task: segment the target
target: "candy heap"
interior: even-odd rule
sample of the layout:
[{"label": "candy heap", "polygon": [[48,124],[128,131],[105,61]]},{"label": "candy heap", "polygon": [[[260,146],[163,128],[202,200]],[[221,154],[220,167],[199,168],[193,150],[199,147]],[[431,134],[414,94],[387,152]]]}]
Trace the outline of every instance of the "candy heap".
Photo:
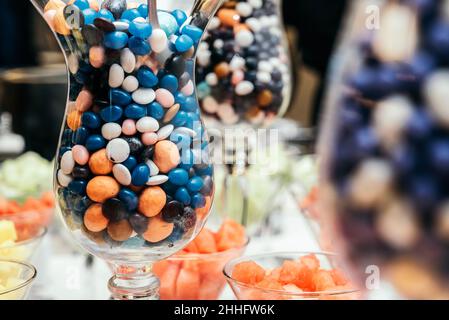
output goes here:
[{"label": "candy heap", "polygon": [[[253,261],[247,261],[239,263],[235,266],[232,272],[232,278],[236,281],[258,289],[246,289],[243,295],[240,299],[255,300],[263,300],[272,299],[276,300],[289,299],[289,294],[294,298],[295,294],[299,298],[314,298],[333,299],[324,292],[348,292],[353,291],[353,287],[340,270],[336,269],[327,270],[322,268],[318,259],[313,253],[302,257],[298,260],[285,260],[280,267],[268,270]],[[346,293],[340,296],[336,295],[334,298],[340,298],[347,299],[351,296]]]},{"label": "candy heap", "polygon": [[234,124],[240,121],[250,121],[255,124],[260,124],[271,119],[280,112],[288,98],[291,83],[289,65],[289,60],[283,41],[283,32],[279,14],[277,0],[234,0],[226,1],[209,25],[205,39],[199,46],[197,58],[197,73],[198,93],[201,107],[205,114],[214,117],[226,125]]},{"label": "candy heap", "polygon": [[[346,241],[349,258],[358,266],[362,277],[366,266],[373,264],[392,267],[393,283],[401,283],[402,291],[406,296],[417,298],[441,297],[440,285],[445,287],[447,298],[449,290],[448,264],[449,260],[449,112],[447,105],[449,94],[449,18],[447,14],[447,3],[440,1],[423,1],[405,0],[400,2],[390,1],[382,8],[381,28],[360,42],[358,53],[362,60],[360,66],[347,75],[345,82],[346,88],[336,106],[332,106],[335,116],[336,125],[325,141],[332,148],[326,169],[330,180],[334,203],[329,205],[337,209],[337,217],[342,234]],[[366,33],[364,25],[361,30]]]},{"label": "candy heap", "polygon": [[202,125],[191,74],[195,49],[203,33],[204,20],[201,14],[189,20],[184,11],[158,12],[160,27],[153,27],[148,21],[148,5],[128,6],[126,0],[107,0],[98,8],[95,1],[78,0],[67,6],[58,0],[51,0],[45,8],[45,16],[58,35],[67,54],[71,78],[70,99],[59,152],[57,177],[59,198],[68,225],[73,229],[80,229],[94,241],[120,247],[164,246],[172,248],[182,238],[188,239],[195,231],[196,225],[202,223],[210,208],[213,191],[212,168],[208,159],[208,138]]},{"label": "candy heap", "polygon": [[243,253],[247,240],[245,229],[237,223],[231,220],[226,220],[217,232],[204,228],[195,239],[183,250],[172,258],[156,263],[153,270],[159,278],[161,282],[161,287],[160,291],[161,299],[168,300],[214,300],[218,299],[226,283],[223,274],[223,268],[226,263],[231,260],[237,258]]}]

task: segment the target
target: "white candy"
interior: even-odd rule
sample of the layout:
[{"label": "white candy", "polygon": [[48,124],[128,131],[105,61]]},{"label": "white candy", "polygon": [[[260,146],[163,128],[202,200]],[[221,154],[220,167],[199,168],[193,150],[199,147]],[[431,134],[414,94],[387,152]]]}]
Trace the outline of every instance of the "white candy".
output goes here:
[{"label": "white candy", "polygon": [[247,17],[251,15],[253,11],[253,7],[249,4],[246,2],[239,2],[238,4],[237,2],[236,8],[237,12],[243,17]]},{"label": "white candy", "polygon": [[130,154],[130,148],[128,144],[125,140],[120,138],[117,138],[112,140],[108,143],[106,147],[106,151],[108,159],[115,163],[121,163],[125,161],[126,161]]},{"label": "white candy", "polygon": [[60,166],[63,173],[68,175],[71,174],[75,166],[75,163],[72,152],[73,151],[69,150],[64,153],[61,159]]},{"label": "white candy", "polygon": [[214,16],[210,21],[207,28],[208,30],[212,30],[218,28],[221,24],[221,22],[219,18]]},{"label": "white candy", "polygon": [[160,185],[168,181],[169,180],[168,176],[164,175],[157,175],[149,178],[147,182],[147,185],[151,186],[155,186]]},{"label": "white candy", "polygon": [[259,71],[261,71],[271,73],[273,69],[273,65],[268,61],[261,61],[258,63],[258,67]]},{"label": "white candy", "polygon": [[211,52],[208,50],[206,51],[204,51],[198,52],[197,57],[197,61],[198,65],[205,67],[209,65],[210,63],[211,56]]},{"label": "white candy", "polygon": [[212,114],[217,112],[219,105],[217,101],[212,97],[210,96],[206,96],[202,101],[202,106],[203,110],[207,112]]},{"label": "white candy", "polygon": [[142,17],[138,17],[134,19],[133,18],[133,22],[140,23],[147,23],[146,19]]},{"label": "white candy", "polygon": [[271,20],[269,16],[263,16],[259,18],[260,23],[262,27],[270,27],[271,25]]},{"label": "white candy", "polygon": [[235,118],[236,115],[234,110],[231,104],[229,103],[222,103],[221,105],[220,103],[218,110],[217,109],[217,114],[223,122],[224,121],[225,121],[232,118]]},{"label": "white candy", "polygon": [[246,1],[254,8],[256,9],[260,9],[262,7],[263,3],[263,1],[261,0],[250,0]]},{"label": "white candy", "polygon": [[257,18],[251,17],[246,20],[246,23],[251,30],[255,32],[259,32],[261,28],[261,24],[259,20]]},{"label": "white candy", "polygon": [[101,132],[103,137],[107,140],[111,140],[117,138],[121,135],[121,127],[119,124],[110,122],[112,123],[107,123],[102,126]]},{"label": "white candy", "polygon": [[168,41],[167,36],[163,30],[158,28],[152,31],[152,34],[149,39],[149,42],[152,49],[155,53],[159,53],[163,51],[167,48],[167,45]]},{"label": "white candy", "polygon": [[242,69],[245,67],[245,59],[241,57],[236,55],[231,60],[229,65],[231,70],[234,71]]},{"label": "white candy", "polygon": [[131,75],[125,78],[122,85],[122,88],[126,91],[131,93],[138,89],[139,85],[137,78]]},{"label": "white candy", "polygon": [[209,44],[206,42],[200,42],[198,46],[198,52],[208,50],[209,48]]},{"label": "white candy", "polygon": [[57,175],[58,182],[60,186],[65,187],[67,187],[72,180],[72,177],[69,175],[62,172],[62,170],[58,170]]},{"label": "white candy", "polygon": [[205,78],[206,83],[210,86],[216,86],[218,83],[218,79],[217,75],[213,72],[207,74]]},{"label": "white candy", "polygon": [[157,120],[151,117],[143,117],[137,121],[136,126],[137,130],[142,133],[149,132],[156,132],[159,128],[159,124]]},{"label": "white candy", "polygon": [[125,76],[124,70],[121,66],[117,64],[113,64],[110,68],[109,73],[109,86],[113,88],[117,88],[121,86],[123,83]]},{"label": "white candy", "polygon": [[117,31],[127,31],[129,28],[129,24],[127,22],[123,21],[114,21],[113,23]]},{"label": "white candy", "polygon": [[222,39],[218,39],[214,41],[213,46],[214,48],[220,50],[218,49],[222,49],[224,45],[224,41]]},{"label": "white candy", "polygon": [[242,81],[236,86],[235,91],[237,94],[238,95],[242,96],[250,94],[254,89],[254,84],[248,81]]},{"label": "white candy", "polygon": [[148,160],[146,163],[147,167],[148,166],[150,170],[150,175],[151,177],[154,176],[158,175],[160,171],[156,164],[151,160]]},{"label": "white candy", "polygon": [[156,92],[152,89],[142,88],[137,90],[132,94],[132,96],[133,100],[137,103],[143,105],[151,103],[155,100],[156,96]]},{"label": "white candy", "polygon": [[128,48],[124,48],[121,52],[120,63],[124,71],[128,73],[132,73],[135,69],[136,65],[136,58],[132,51]]},{"label": "white candy", "polygon": [[157,132],[158,138],[159,141],[167,139],[170,136],[174,129],[174,126],[170,124],[163,127]]},{"label": "white candy", "polygon": [[258,80],[263,83],[269,83],[271,81],[271,77],[270,73],[266,72],[258,72],[257,75],[257,80]]},{"label": "white candy", "polygon": [[132,176],[127,167],[121,164],[117,164],[113,166],[113,174],[116,180],[121,184],[125,186],[127,186],[131,184],[132,180]]},{"label": "white candy", "polygon": [[254,36],[252,32],[247,30],[242,30],[237,33],[235,38],[238,45],[243,48],[248,47],[252,44],[254,40]]},{"label": "white candy", "polygon": [[437,121],[444,125],[445,127],[449,127],[449,114],[447,104],[449,100],[449,69],[442,69],[438,71],[433,73],[427,78],[424,91],[427,103],[428,103],[430,111],[432,112],[435,117]]}]

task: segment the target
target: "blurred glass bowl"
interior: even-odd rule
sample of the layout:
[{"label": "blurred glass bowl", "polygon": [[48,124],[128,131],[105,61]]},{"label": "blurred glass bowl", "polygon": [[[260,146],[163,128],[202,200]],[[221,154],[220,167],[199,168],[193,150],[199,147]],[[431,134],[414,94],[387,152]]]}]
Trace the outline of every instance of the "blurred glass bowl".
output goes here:
[{"label": "blurred glass bowl", "polygon": [[16,261],[0,260],[0,300],[21,300],[25,299],[30,288],[32,283],[36,277],[37,272],[35,268],[31,265],[26,263]]},{"label": "blurred glass bowl", "polygon": [[0,220],[6,220],[14,222],[19,242],[28,239],[34,238],[39,235],[44,228],[48,227],[52,219],[54,212],[54,208],[48,208],[44,209],[36,210],[31,210],[19,212],[13,214],[1,215]]},{"label": "blurred glass bowl", "polygon": [[233,248],[225,251],[207,254],[197,253],[180,253],[155,264],[153,271],[159,278],[161,283],[160,294],[162,300],[217,300],[221,294],[226,284],[226,280],[223,274],[223,269],[226,263],[243,255],[249,243],[249,238],[242,247]]},{"label": "blurred glass bowl", "polygon": [[332,253],[318,252],[284,252],[280,253],[272,253],[243,257],[232,260],[225,265],[223,273],[238,300],[351,300],[359,298],[359,291],[355,289],[309,292],[295,292],[286,290],[266,289],[261,288],[256,285],[252,285],[240,282],[232,277],[234,267],[241,262],[253,261],[267,270],[270,270],[281,267],[285,260],[297,260],[301,257],[312,254],[316,256],[320,263],[321,269],[328,270],[335,268],[337,256]]},{"label": "blurred glass bowl", "polygon": [[47,232],[47,228],[41,226],[32,237],[28,239],[9,244],[9,243],[4,244],[0,246],[0,259],[9,260],[13,260],[20,261],[29,262],[33,256],[36,252],[39,245]]}]

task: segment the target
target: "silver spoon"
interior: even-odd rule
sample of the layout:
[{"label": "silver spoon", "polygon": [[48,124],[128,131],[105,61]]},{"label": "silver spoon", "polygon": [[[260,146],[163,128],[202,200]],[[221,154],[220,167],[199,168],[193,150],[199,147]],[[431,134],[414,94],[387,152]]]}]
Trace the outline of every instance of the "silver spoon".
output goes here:
[{"label": "silver spoon", "polygon": [[149,13],[148,15],[150,24],[155,28],[159,28],[160,25],[159,24],[157,12],[157,0],[148,0],[148,9]]}]

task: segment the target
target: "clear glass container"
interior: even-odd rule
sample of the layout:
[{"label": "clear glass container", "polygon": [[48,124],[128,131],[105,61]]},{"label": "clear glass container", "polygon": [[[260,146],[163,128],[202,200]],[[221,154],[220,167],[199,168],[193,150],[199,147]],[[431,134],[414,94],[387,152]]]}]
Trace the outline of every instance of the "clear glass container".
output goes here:
[{"label": "clear glass container", "polygon": [[[133,1],[119,0],[91,1],[31,0],[54,32],[64,52],[69,73],[68,99],[55,166],[55,191],[62,218],[77,243],[94,255],[105,260],[111,265],[114,275],[108,284],[114,298],[121,299],[143,298],[158,298],[158,282],[151,271],[152,262],[168,257],[186,246],[202,228],[209,213],[214,191],[213,182],[213,169],[209,156],[209,139],[202,123],[196,95],[193,74],[196,50],[209,20],[220,4],[220,0],[195,0],[190,15],[178,9],[175,0],[168,9],[163,1]],[[159,3],[164,6],[164,10],[156,10]],[[186,6],[182,0],[180,6]]]},{"label": "clear glass container", "polygon": [[324,213],[328,214],[340,247],[352,268],[352,274],[360,280],[366,281],[366,270],[378,270],[382,279],[390,281],[404,298],[449,298],[448,250],[449,228],[448,207],[449,191],[447,187],[449,162],[449,141],[447,99],[449,93],[448,48],[449,21],[447,1],[361,1],[352,1],[352,8],[341,44],[333,62],[327,109],[319,147],[322,173],[320,190]]},{"label": "clear glass container", "polygon": [[0,300],[21,300],[25,299],[30,288],[35,278],[37,273],[35,268],[31,265],[21,262],[4,260],[0,260]]}]

